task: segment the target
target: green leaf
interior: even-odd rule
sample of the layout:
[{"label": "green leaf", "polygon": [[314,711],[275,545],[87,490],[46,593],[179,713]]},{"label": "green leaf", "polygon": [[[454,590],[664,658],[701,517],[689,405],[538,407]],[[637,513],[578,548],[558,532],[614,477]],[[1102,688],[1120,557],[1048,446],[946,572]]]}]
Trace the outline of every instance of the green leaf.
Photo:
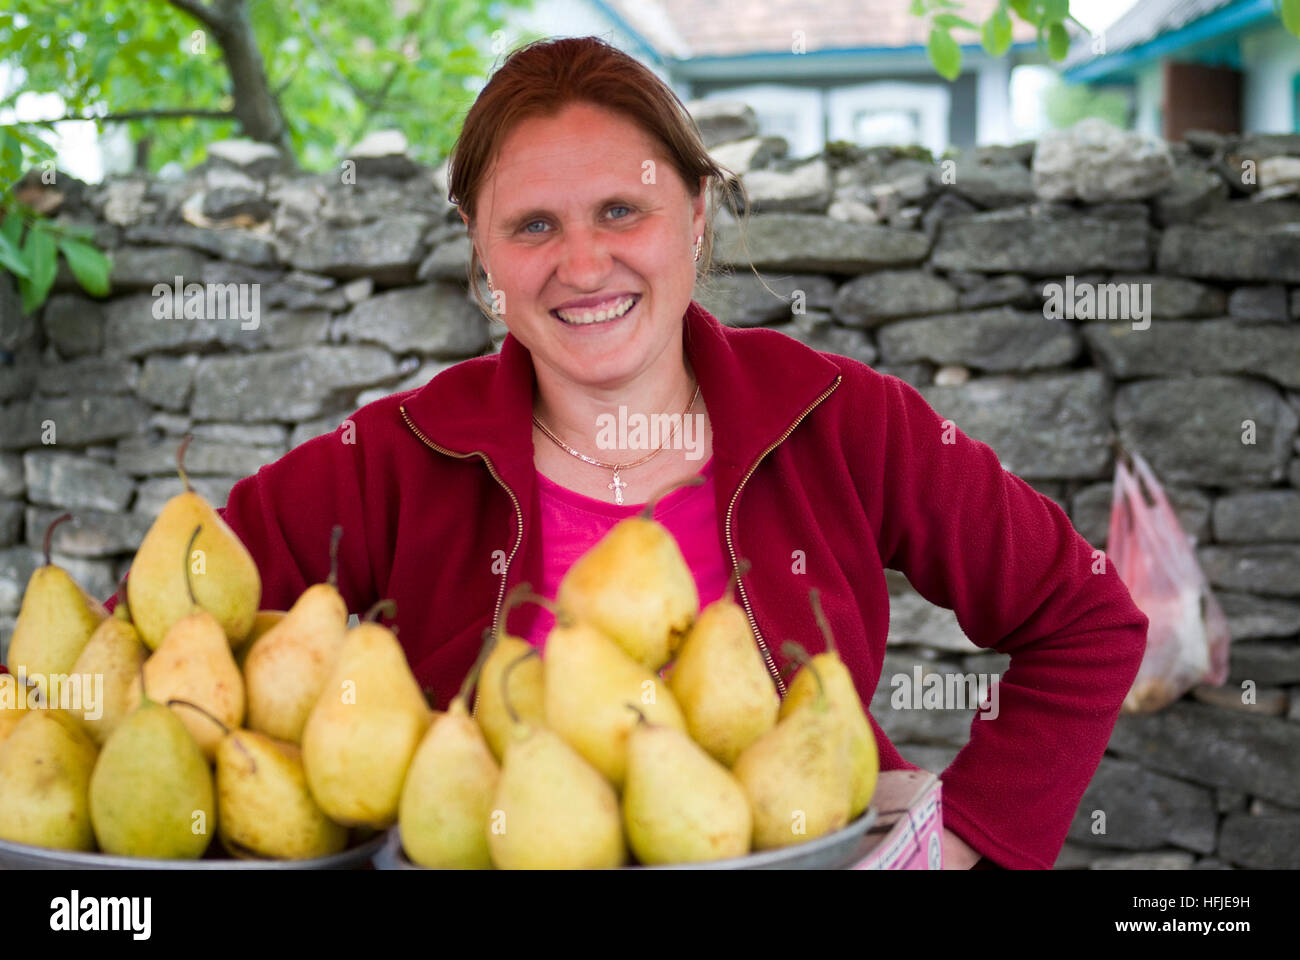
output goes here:
[{"label": "green leaf", "polygon": [[4,233],[0,231],[0,263],[13,274],[21,278],[30,278],[30,271],[17,244]]},{"label": "green leaf", "polygon": [[1008,0],[1008,4],[1013,11],[1024,21],[1030,23],[1036,23],[1032,2],[1032,0]]},{"label": "green leaf", "polygon": [[1051,24],[1048,34],[1048,51],[1053,60],[1060,61],[1066,57],[1071,43],[1068,32],[1060,22]]},{"label": "green leaf", "polygon": [[1061,23],[1069,13],[1069,0],[1043,0],[1043,20],[1047,23]]},{"label": "green leaf", "polygon": [[930,60],[939,74],[949,81],[953,80],[960,74],[961,54],[960,47],[947,31],[934,26],[930,33],[927,47]]},{"label": "green leaf", "polygon": [[0,234],[9,240],[16,249],[20,244],[23,230],[23,217],[16,207],[11,209],[0,225]]},{"label": "green leaf", "polygon": [[970,21],[953,14],[943,13],[936,15],[933,19],[934,25],[945,29],[962,28],[973,30],[979,29],[975,24]]},{"label": "green leaf", "polygon": [[1281,10],[1280,14],[1282,23],[1285,29],[1294,35],[1300,38],[1300,0],[1281,0]]},{"label": "green leaf", "polygon": [[47,297],[57,272],[57,250],[55,241],[37,222],[29,230],[23,248],[23,255],[30,272],[30,277],[20,279],[23,310],[30,314],[41,305]]},{"label": "green leaf", "polygon": [[1001,57],[1010,47],[1012,40],[1012,25],[1009,17],[1004,8],[1000,7],[985,21],[982,31],[982,45],[989,54],[995,57]]},{"label": "green leaf", "polygon": [[911,0],[909,11],[910,15],[917,18],[924,16],[925,11],[924,0]]},{"label": "green leaf", "polygon": [[106,296],[110,290],[109,277],[111,263],[105,255],[93,246],[74,239],[63,238],[58,241],[58,247],[62,252],[74,276],[82,287],[89,293],[95,296]]}]

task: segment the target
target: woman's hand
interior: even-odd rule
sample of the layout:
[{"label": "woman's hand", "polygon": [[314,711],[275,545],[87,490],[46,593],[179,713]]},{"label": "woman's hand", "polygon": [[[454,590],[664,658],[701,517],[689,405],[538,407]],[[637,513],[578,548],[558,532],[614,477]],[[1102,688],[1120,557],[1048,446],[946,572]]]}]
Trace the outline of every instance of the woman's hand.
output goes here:
[{"label": "woman's hand", "polygon": [[945,828],[943,832],[943,869],[970,869],[978,862],[982,855],[969,846],[966,842]]}]

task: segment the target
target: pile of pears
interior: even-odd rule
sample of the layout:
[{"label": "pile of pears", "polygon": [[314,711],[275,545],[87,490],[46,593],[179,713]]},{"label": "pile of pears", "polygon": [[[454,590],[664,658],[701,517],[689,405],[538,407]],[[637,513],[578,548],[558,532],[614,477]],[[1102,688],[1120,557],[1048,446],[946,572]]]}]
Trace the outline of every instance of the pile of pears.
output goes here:
[{"label": "pile of pears", "polygon": [[[867,809],[875,788],[879,761],[873,732],[813,590],[809,598],[828,650],[812,658],[793,643],[784,652],[801,665],[781,700],[744,611],[731,596],[744,566],[738,566],[723,597],[700,610],[694,579],[671,533],[652,518],[664,490],[637,515],[621,521],[568,568],[551,602],[521,583],[508,594],[498,625],[447,711],[436,716],[414,755],[399,801],[400,840],[410,862],[429,868],[591,869],[709,862],[804,843],[844,827]],[[542,653],[504,629],[511,609],[525,602],[541,604],[556,615]]]}]

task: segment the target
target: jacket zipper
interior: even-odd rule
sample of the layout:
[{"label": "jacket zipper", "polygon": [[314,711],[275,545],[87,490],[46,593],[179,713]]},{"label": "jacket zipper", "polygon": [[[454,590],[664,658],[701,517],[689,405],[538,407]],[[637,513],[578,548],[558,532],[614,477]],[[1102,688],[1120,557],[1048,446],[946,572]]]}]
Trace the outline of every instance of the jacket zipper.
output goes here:
[{"label": "jacket zipper", "polygon": [[514,505],[517,522],[517,537],[505,564],[492,621],[491,632],[495,635],[505,592],[510,564],[522,541],[523,531],[523,521],[522,512],[517,498],[511,489],[498,475],[489,457],[483,451],[472,451],[468,453],[458,453],[439,446],[426,437],[412,421],[403,405],[399,409],[407,425],[416,436],[432,449],[442,454],[462,459],[476,455],[481,457],[493,477],[509,495]]},{"label": "jacket zipper", "polygon": [[[785,431],[780,437],[758,456],[738,485],[728,507],[725,522],[725,530],[728,547],[734,570],[739,566],[731,532],[732,514],[742,488],[764,457],[788,437],[804,418],[819,404],[837,388],[842,379],[842,374],[837,376],[835,382],[807,408],[800,415]],[[741,578],[737,576],[737,587],[749,620],[750,625],[770,673],[782,698],[786,695],[787,689],[768,647],[759,630]]]}]

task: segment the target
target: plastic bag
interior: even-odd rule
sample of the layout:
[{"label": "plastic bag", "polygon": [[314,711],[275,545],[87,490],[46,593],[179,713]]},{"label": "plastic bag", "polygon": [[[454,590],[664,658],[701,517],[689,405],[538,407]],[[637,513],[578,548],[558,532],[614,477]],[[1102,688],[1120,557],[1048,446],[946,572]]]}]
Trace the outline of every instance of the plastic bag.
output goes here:
[{"label": "plastic bag", "polygon": [[1122,706],[1123,713],[1146,713],[1160,710],[1199,683],[1220,685],[1227,680],[1230,634],[1227,619],[1199,567],[1192,545],[1148,464],[1138,453],[1119,448],[1106,553],[1140,609],[1149,617],[1146,652],[1133,685]]}]

